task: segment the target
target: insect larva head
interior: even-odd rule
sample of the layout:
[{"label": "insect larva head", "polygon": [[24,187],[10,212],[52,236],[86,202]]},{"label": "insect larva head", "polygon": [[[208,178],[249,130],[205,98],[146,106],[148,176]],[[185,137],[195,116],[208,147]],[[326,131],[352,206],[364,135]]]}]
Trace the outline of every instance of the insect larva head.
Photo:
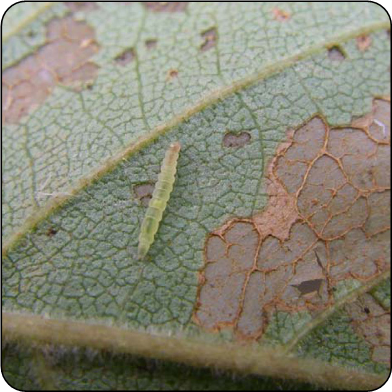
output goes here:
[{"label": "insect larva head", "polygon": [[172,143],[170,146],[170,148],[172,151],[179,152],[181,148],[181,146],[179,142],[174,142],[176,143]]}]

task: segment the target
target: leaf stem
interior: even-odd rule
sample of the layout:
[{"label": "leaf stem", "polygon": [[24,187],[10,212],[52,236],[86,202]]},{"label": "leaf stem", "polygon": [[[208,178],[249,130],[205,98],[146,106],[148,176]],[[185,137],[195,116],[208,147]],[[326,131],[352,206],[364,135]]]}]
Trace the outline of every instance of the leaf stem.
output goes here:
[{"label": "leaf stem", "polygon": [[2,333],[5,339],[21,341],[27,344],[36,343],[42,344],[46,343],[76,346],[88,347],[100,350],[109,350],[116,353],[132,354],[150,358],[175,361],[198,367],[212,367],[234,371],[245,374],[253,374],[307,382],[320,386],[344,389],[357,389],[364,390],[377,388],[384,382],[387,376],[365,373],[339,366],[335,366],[312,359],[305,359],[288,355],[278,349],[262,348],[249,345],[237,345],[233,343],[218,343],[214,344],[193,340],[183,337],[156,335],[142,331],[134,331],[112,326],[108,326],[90,323],[45,318],[30,314],[20,314],[3,312],[3,324]]}]

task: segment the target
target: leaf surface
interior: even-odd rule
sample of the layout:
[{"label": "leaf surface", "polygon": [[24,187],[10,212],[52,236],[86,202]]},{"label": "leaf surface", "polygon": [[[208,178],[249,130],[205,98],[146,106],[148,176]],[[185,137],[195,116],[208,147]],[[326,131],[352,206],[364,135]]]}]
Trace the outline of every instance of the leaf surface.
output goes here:
[{"label": "leaf surface", "polygon": [[[10,341],[35,342],[34,349],[9,344],[7,373],[17,387],[36,387],[90,389],[83,379],[97,378],[96,388],[150,388],[168,378],[173,388],[202,388],[199,375],[185,382],[168,363],[146,374],[131,355],[268,376],[268,381],[250,377],[233,382],[236,388],[271,388],[271,384],[301,389],[303,385],[287,379],[329,387],[368,388],[381,385],[389,365],[389,301],[388,282],[390,184],[389,21],[385,11],[374,3],[143,3],[74,3],[34,6],[17,3],[6,16],[4,88],[3,199],[3,290],[4,332]],[[155,240],[144,262],[137,261],[136,252],[140,225],[166,149],[173,140],[182,143],[175,186]],[[134,373],[125,376],[121,360],[130,362]],[[188,373],[212,377],[208,371],[186,369]],[[36,41],[20,46],[33,30]],[[106,376],[100,372],[103,362],[111,369]],[[147,382],[132,383],[142,372]],[[222,386],[229,381],[222,375]]]}]

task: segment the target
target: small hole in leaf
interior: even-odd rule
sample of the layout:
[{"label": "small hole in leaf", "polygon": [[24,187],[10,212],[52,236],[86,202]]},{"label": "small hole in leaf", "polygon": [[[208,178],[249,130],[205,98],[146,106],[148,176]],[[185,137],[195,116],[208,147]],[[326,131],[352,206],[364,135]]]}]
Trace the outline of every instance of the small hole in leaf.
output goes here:
[{"label": "small hole in leaf", "polygon": [[323,280],[321,279],[315,279],[313,280],[305,281],[298,285],[292,285],[295,287],[304,295],[310,293],[319,291],[321,284]]},{"label": "small hole in leaf", "polygon": [[115,58],[116,63],[122,66],[124,66],[134,60],[135,56],[135,52],[133,48],[131,48],[126,50],[120,54]]},{"label": "small hole in leaf", "polygon": [[250,142],[251,138],[250,134],[246,132],[243,132],[239,134],[236,134],[231,132],[224,135],[223,142],[224,147],[233,148],[238,147],[242,147]]},{"label": "small hole in leaf", "polygon": [[151,183],[143,183],[145,184],[140,184],[135,186],[134,189],[134,193],[136,198],[140,200],[141,205],[147,207],[152,197],[152,194],[154,190],[154,185]]},{"label": "small hole in leaf", "polygon": [[156,48],[157,44],[157,40],[155,39],[148,39],[150,40],[146,40],[145,44],[148,50]]},{"label": "small hole in leaf", "polygon": [[328,49],[328,56],[330,60],[335,61],[341,62],[342,61],[345,59],[345,56],[341,48],[337,46],[334,46]]},{"label": "small hole in leaf", "polygon": [[204,41],[203,42],[200,49],[202,50],[200,51],[206,51],[212,48],[216,45],[217,37],[217,31],[215,27],[213,27],[206,31],[201,34],[202,37]]},{"label": "small hole in leaf", "polygon": [[49,228],[46,234],[48,235],[46,236],[52,237],[56,234],[57,234],[58,231],[52,227],[50,228]]}]

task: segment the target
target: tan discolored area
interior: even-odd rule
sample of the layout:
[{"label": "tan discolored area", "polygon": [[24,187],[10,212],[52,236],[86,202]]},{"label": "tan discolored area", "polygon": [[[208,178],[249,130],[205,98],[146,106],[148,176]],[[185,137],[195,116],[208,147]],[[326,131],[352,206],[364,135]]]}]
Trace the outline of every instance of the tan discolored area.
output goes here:
[{"label": "tan discolored area", "polygon": [[203,40],[203,42],[200,48],[201,51],[207,51],[212,48],[215,47],[217,39],[217,31],[215,27],[213,27],[202,33],[201,36]]},{"label": "tan discolored area", "polygon": [[55,86],[59,84],[78,88],[95,79],[98,72],[98,66],[89,59],[98,52],[99,48],[95,41],[95,34],[93,29],[83,22],[75,21],[71,16],[63,19],[54,19],[48,24],[46,33],[47,43],[39,49],[36,53],[25,58],[20,63],[5,70],[2,77],[3,105],[3,113],[2,122],[7,123],[16,123],[23,116],[42,104],[51,93]]},{"label": "tan discolored area", "polygon": [[[208,236],[205,247],[205,265],[200,273],[198,297],[194,318],[198,324],[212,330],[231,327],[238,339],[257,339],[261,337],[273,312],[279,310],[289,312],[307,311],[318,312],[333,305],[335,301],[334,291],[341,280],[354,279],[365,282],[373,279],[389,268],[390,192],[389,186],[390,166],[389,158],[390,138],[390,102],[375,98],[372,112],[363,118],[357,119],[348,127],[331,129],[322,118],[314,117],[298,129],[289,131],[287,141],[281,143],[267,169],[266,179],[269,202],[265,209],[250,219],[232,219]],[[375,352],[375,356],[381,356],[384,349],[380,346]],[[375,126],[379,124],[383,125],[382,135]]]},{"label": "tan discolored area", "polygon": [[[247,279],[254,260],[258,241],[258,235],[253,224],[249,223],[240,222],[227,230],[224,235],[220,236],[215,235],[210,238],[206,245],[207,262],[203,271],[203,277],[204,285],[207,289],[200,292],[199,302],[203,305],[197,313],[197,317],[200,322],[208,328],[214,329],[218,329],[223,326],[232,325],[238,317],[240,309],[240,305],[239,298],[241,298],[244,285]],[[214,301],[210,302],[209,300],[212,295]]]},{"label": "tan discolored area", "polygon": [[223,143],[224,147],[232,148],[235,147],[242,147],[249,143],[251,139],[251,138],[250,134],[246,132],[242,132],[238,134],[235,134],[230,132],[230,133],[225,134],[223,138]]},{"label": "tan discolored area", "polygon": [[360,298],[345,307],[347,312],[351,318],[351,323],[356,332],[364,338],[368,342],[371,347],[373,361],[382,363],[389,364],[390,360],[390,311],[383,309],[371,295],[366,294]]},{"label": "tan discolored area", "polygon": [[185,11],[188,5],[188,2],[143,2],[142,4],[148,9],[154,12],[181,12]]},{"label": "tan discolored area", "polygon": [[345,58],[345,56],[341,48],[337,46],[335,46],[328,49],[328,55],[329,59],[336,62],[340,62],[344,60]]}]

